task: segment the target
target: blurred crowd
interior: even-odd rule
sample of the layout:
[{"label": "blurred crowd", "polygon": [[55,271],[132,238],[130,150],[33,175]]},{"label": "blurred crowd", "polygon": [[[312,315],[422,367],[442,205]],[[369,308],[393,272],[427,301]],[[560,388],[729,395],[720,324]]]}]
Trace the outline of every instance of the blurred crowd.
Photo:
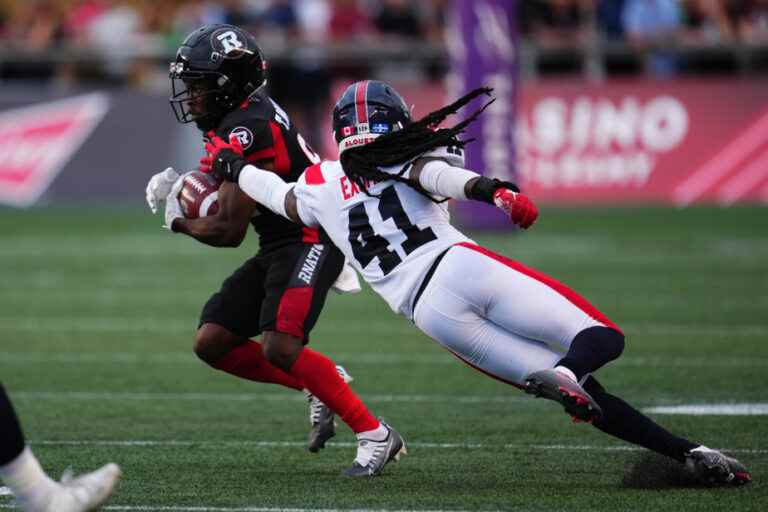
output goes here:
[{"label": "blurred crowd", "polygon": [[[0,0],[0,44],[32,50],[40,50],[63,44],[100,47],[131,42],[137,45],[160,45],[175,46],[183,35],[204,23],[225,22],[246,26],[263,38],[301,43],[338,42],[395,38],[440,41],[449,0],[164,0]],[[519,0],[521,31],[529,39],[543,45],[571,44],[576,40],[597,36],[607,40],[626,40],[634,44],[674,40],[684,44],[709,44],[721,42],[768,42],[768,0]]]},{"label": "blurred crowd", "polygon": [[201,25],[213,23],[230,23],[246,27],[263,39],[296,43],[340,42],[366,40],[375,41],[386,37],[440,40],[448,0],[199,0],[0,0],[0,44],[6,47],[18,47],[28,50],[42,50],[56,46],[97,47],[132,44],[142,47],[164,45],[175,49],[182,37]]},{"label": "blurred crowd", "polygon": [[768,43],[768,0],[522,0],[521,29],[527,37],[543,45],[572,45],[575,40],[582,40],[595,36],[608,40],[623,40],[640,45],[673,41],[685,45],[708,45],[720,43]]}]

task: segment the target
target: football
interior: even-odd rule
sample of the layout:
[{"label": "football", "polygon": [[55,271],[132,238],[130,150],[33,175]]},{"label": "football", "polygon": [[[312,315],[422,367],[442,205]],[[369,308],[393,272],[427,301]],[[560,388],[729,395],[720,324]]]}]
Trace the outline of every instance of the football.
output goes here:
[{"label": "football", "polygon": [[178,197],[184,216],[189,219],[193,219],[216,214],[218,210],[218,192],[221,182],[217,180],[211,175],[198,171],[194,171],[185,176],[182,187]]}]

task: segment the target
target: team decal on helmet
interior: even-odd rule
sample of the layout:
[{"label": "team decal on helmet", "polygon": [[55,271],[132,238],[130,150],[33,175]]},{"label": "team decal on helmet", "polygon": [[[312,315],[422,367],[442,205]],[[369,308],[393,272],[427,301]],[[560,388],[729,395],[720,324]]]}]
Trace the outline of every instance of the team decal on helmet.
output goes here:
[{"label": "team decal on helmet", "polygon": [[353,84],[348,87],[334,107],[333,114],[333,129],[335,138],[339,146],[340,153],[369,143],[382,135],[401,129],[411,121],[410,112],[403,99],[391,86],[381,81],[365,80]]}]

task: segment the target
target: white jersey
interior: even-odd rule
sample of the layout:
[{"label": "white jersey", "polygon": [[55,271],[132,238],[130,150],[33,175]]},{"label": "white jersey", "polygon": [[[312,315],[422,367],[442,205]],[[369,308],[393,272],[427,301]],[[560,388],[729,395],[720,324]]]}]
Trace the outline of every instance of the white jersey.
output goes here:
[{"label": "white jersey", "polygon": [[[377,293],[383,297],[394,311],[410,318],[413,299],[431,265],[442,252],[455,244],[471,240],[450,225],[447,204],[433,202],[406,184],[394,181],[387,181],[371,184],[368,188],[371,193],[381,197],[370,197],[360,190],[345,174],[339,161],[326,161],[306,169],[293,188],[297,201],[298,214],[305,225],[322,227],[333,242]],[[445,148],[441,148],[428,156],[444,156]],[[401,166],[383,171],[398,172]]]}]

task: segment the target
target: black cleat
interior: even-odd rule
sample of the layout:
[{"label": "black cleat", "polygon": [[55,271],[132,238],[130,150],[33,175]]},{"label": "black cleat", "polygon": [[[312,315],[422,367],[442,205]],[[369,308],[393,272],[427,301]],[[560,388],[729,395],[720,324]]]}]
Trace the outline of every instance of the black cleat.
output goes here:
[{"label": "black cleat", "polygon": [[575,422],[581,421],[593,423],[602,417],[602,410],[588,392],[577,382],[565,375],[553,369],[548,369],[531,373],[525,380],[525,392],[532,395],[545,398],[560,403],[564,408],[566,413],[572,416]]},{"label": "black cleat", "polygon": [[704,446],[699,446],[686,454],[685,468],[705,485],[714,487],[727,485],[738,486],[750,483],[752,478],[746,467],[736,459],[727,456],[718,451]]},{"label": "black cleat", "polygon": [[380,422],[388,431],[387,437],[382,441],[377,441],[366,439],[358,439],[358,446],[357,455],[351,467],[344,471],[345,476],[356,477],[378,476],[383,470],[385,465],[391,461],[398,461],[402,455],[407,454],[405,442],[399,433],[383,421]]}]

